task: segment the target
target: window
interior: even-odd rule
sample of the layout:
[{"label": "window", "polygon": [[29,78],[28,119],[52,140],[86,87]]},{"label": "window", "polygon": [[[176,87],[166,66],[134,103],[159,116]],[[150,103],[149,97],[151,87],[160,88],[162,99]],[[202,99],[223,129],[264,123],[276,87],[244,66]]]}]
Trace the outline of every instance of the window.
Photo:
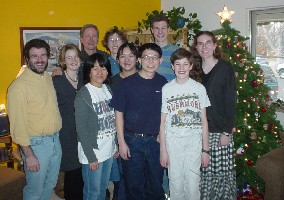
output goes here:
[{"label": "window", "polygon": [[278,98],[284,100],[284,8],[278,8],[276,9],[258,10],[254,10],[250,12],[251,20],[251,51],[252,55],[256,57],[256,62],[261,65],[261,67],[264,71],[265,81],[264,79],[264,84],[271,88],[270,95],[274,101]]}]

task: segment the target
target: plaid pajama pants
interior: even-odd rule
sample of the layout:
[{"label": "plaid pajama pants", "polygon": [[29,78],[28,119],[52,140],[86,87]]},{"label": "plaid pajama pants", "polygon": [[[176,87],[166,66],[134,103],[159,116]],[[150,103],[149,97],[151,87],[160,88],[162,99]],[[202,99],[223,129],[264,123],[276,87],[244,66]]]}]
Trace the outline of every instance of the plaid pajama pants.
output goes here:
[{"label": "plaid pajama pants", "polygon": [[201,180],[200,184],[201,200],[235,200],[237,195],[236,194],[236,174],[234,168],[234,153],[233,155],[234,148],[233,137],[234,136],[230,135],[231,142],[229,145],[221,147],[218,146],[221,133],[209,133],[209,139],[210,153],[211,161],[209,167],[205,168],[201,168]]}]

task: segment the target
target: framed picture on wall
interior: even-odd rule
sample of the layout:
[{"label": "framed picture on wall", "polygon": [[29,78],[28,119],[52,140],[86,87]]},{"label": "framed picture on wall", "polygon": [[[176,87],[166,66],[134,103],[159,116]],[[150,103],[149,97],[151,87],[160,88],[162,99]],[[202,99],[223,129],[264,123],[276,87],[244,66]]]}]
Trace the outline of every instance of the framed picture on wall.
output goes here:
[{"label": "framed picture on wall", "polygon": [[33,39],[42,39],[46,41],[50,46],[50,57],[48,61],[48,66],[47,70],[50,74],[54,69],[55,67],[59,67],[58,59],[59,57],[59,51],[64,44],[68,44],[72,43],[76,45],[81,49],[80,38],[80,31],[81,27],[20,27],[20,37],[21,59],[21,64],[24,65],[26,64],[24,59],[23,52],[24,45],[29,41]]}]

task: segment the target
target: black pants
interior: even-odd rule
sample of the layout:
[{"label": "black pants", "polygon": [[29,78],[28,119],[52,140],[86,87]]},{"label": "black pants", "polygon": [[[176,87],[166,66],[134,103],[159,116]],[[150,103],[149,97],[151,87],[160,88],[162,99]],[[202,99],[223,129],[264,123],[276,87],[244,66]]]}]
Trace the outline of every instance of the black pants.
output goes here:
[{"label": "black pants", "polygon": [[64,196],[65,200],[83,200],[83,186],[82,169],[80,168],[77,169],[68,171],[65,171],[64,182]]}]

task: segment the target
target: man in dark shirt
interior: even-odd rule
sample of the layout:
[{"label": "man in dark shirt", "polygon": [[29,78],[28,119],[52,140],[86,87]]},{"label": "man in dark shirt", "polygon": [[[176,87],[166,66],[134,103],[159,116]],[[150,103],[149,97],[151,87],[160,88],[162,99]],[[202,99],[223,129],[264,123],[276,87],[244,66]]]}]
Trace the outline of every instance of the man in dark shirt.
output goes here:
[{"label": "man in dark shirt", "polygon": [[140,47],[138,60],[141,64],[142,68],[139,72],[123,79],[116,89],[110,104],[115,110],[116,124],[120,154],[122,159],[123,171],[125,177],[126,199],[137,200],[160,200],[165,199],[164,193],[162,185],[163,179],[163,169],[159,162],[160,152],[160,148],[157,139],[159,131],[161,112],[161,88],[167,83],[167,79],[155,72],[162,62],[162,50],[156,43],[146,43]]}]

